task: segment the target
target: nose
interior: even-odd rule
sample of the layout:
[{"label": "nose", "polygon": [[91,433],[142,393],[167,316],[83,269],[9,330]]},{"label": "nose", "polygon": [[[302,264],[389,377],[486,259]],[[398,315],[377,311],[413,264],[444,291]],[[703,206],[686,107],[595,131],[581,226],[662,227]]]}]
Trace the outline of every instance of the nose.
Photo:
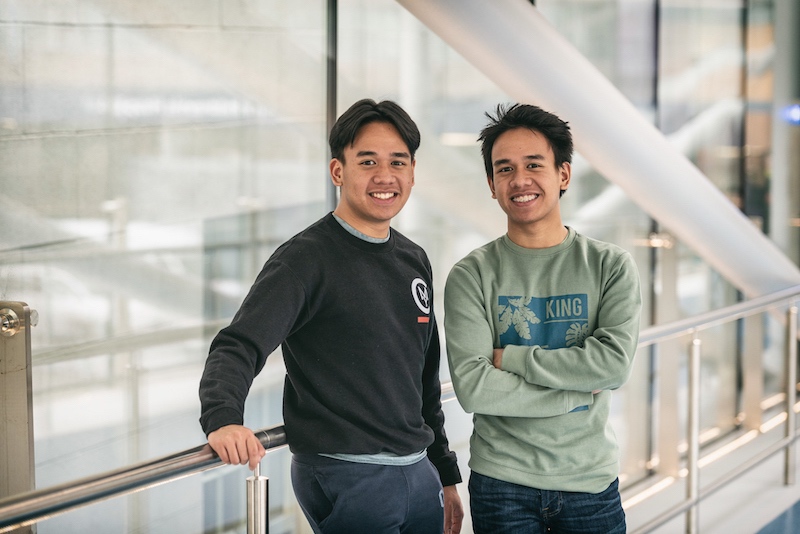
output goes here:
[{"label": "nose", "polygon": [[515,188],[523,187],[529,185],[531,182],[531,177],[526,172],[522,171],[518,171],[513,173],[510,182],[511,186]]},{"label": "nose", "polygon": [[380,163],[376,166],[373,180],[378,183],[392,183],[395,179],[395,170],[389,161],[384,163]]}]

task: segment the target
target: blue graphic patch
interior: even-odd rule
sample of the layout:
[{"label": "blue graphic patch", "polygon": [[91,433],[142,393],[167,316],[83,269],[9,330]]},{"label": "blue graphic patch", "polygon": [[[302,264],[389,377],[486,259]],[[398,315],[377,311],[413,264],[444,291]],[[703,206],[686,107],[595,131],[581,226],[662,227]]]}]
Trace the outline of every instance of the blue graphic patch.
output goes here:
[{"label": "blue graphic patch", "polygon": [[576,346],[582,347],[588,334],[588,299],[586,294],[569,294],[557,296],[541,297],[498,296],[497,315],[500,346],[513,345],[538,345],[547,349],[552,349]]},{"label": "blue graphic patch", "polygon": [[[586,338],[589,334],[588,327],[588,299],[586,294],[571,294],[541,298],[535,297],[499,296],[497,308],[498,327],[500,346],[513,345],[529,346],[537,345],[547,349],[565,348],[574,346],[583,347]],[[589,406],[579,406],[569,413],[589,410]]]}]

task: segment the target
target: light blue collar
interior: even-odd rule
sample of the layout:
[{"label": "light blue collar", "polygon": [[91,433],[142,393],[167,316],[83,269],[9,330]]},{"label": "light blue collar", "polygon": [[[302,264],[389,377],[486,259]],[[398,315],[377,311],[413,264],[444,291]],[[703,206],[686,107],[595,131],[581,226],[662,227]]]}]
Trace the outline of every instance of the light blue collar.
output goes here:
[{"label": "light blue collar", "polygon": [[391,228],[389,231],[389,235],[385,238],[375,238],[362,233],[338,216],[334,214],[332,214],[339,224],[352,235],[370,243],[378,244],[385,243],[390,239],[391,235]]}]

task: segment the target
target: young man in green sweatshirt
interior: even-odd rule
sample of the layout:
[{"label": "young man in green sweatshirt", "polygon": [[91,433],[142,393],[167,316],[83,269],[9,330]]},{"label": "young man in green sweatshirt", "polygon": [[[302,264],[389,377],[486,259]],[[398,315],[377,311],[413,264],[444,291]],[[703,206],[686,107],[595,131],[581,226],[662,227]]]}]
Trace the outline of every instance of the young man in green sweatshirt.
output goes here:
[{"label": "young man in green sweatshirt", "polygon": [[470,506],[475,533],[538,532],[625,533],[626,526],[618,488],[618,447],[609,420],[611,391],[622,386],[629,376],[638,340],[641,297],[637,268],[630,254],[620,247],[584,237],[562,223],[559,200],[570,184],[573,144],[568,123],[534,105],[499,106],[479,137],[490,190],[507,217],[507,234],[473,251],[453,267],[445,286],[445,327],[449,364],[457,398],[466,411],[474,413],[474,429],[471,439]]}]

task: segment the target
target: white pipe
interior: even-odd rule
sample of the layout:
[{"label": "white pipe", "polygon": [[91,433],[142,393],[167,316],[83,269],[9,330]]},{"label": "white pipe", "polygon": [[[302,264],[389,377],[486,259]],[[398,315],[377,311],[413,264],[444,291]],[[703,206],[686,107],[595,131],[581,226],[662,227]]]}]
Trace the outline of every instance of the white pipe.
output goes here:
[{"label": "white pipe", "polygon": [[[668,141],[680,152],[689,158],[699,148],[705,145],[709,139],[716,139],[720,132],[733,128],[737,119],[742,113],[743,105],[741,101],[733,99],[725,99],[717,102],[699,114],[677,131],[667,136]],[[600,221],[614,216],[628,201],[628,197],[620,187],[615,184],[611,184],[592,199],[585,203],[571,216],[565,220],[566,224],[573,226],[579,231],[588,224],[596,225]],[[572,183],[592,169],[585,161],[579,153],[573,157],[572,172]]]},{"label": "white pipe", "polygon": [[754,297],[800,284],[800,270],[731,203],[707,178],[637,111],[635,107],[526,0],[396,0],[517,101],[535,104],[555,113],[570,124],[577,150],[608,179],[621,187],[635,203],[666,227],[748,297]]}]

